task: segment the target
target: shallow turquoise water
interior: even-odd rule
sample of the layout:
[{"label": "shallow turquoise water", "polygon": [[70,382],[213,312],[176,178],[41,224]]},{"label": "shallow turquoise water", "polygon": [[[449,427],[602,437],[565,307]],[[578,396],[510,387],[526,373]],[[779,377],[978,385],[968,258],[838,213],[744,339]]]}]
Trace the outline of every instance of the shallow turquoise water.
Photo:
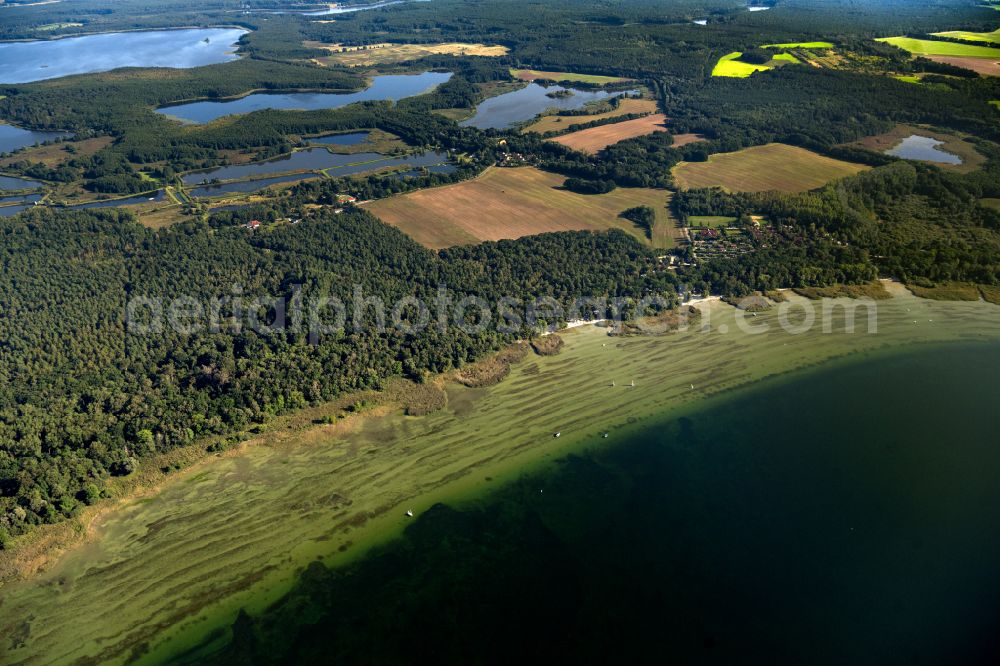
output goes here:
[{"label": "shallow turquoise water", "polygon": [[760,383],[705,403],[702,411],[656,425],[594,453],[567,457],[551,471],[524,478],[472,504],[456,507],[439,505],[416,519],[401,538],[349,567],[331,570],[316,562],[304,572],[298,589],[260,618],[239,618],[226,657],[259,661],[334,661],[340,663],[512,663],[523,659],[607,663],[931,664],[996,663],[1000,617],[1000,446],[997,377],[1000,372],[1000,345],[957,344],[855,358]]}]

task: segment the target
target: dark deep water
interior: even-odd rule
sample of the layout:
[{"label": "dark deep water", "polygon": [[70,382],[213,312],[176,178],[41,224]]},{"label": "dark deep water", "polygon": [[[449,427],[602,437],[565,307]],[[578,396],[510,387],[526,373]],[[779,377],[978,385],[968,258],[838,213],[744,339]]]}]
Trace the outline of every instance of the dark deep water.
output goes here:
[{"label": "dark deep water", "polygon": [[521,479],[476,503],[455,507],[439,505],[416,519],[399,539],[347,567],[331,570],[315,562],[303,574],[299,588],[261,618],[238,618],[224,661],[358,663],[508,663],[542,659],[568,663],[972,664],[1000,657],[1000,400],[1000,345],[970,344],[920,348],[905,354],[858,357],[760,384],[707,403],[703,411],[650,428],[612,447],[563,459],[554,470]]}]

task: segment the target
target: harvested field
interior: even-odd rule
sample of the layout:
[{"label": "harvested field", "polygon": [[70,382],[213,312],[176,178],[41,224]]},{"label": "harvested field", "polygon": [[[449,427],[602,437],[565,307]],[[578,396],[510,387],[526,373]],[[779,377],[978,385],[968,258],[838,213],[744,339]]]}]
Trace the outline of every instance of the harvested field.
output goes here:
[{"label": "harvested field", "polygon": [[578,116],[569,116],[551,115],[543,116],[531,125],[523,129],[522,132],[536,132],[541,134],[563,130],[575,124],[582,124],[634,114],[651,114],[657,112],[656,101],[630,98],[621,100],[617,108],[607,112]]},{"label": "harvested field", "polygon": [[334,64],[350,66],[371,66],[381,64],[389,64],[418,59],[433,55],[496,57],[506,55],[509,50],[505,46],[467,43],[406,44],[383,43],[361,46],[346,46],[339,44],[324,44],[316,42],[305,42],[306,47],[319,48],[329,51],[331,55],[316,59],[319,64],[327,65]]},{"label": "harvested field", "polygon": [[994,58],[965,57],[957,56],[950,56],[932,55],[925,57],[936,62],[947,64],[971,70],[976,72],[981,75],[992,76],[1000,76],[1000,55]]},{"label": "harvested field", "polygon": [[527,69],[511,69],[510,73],[512,77],[525,81],[546,80],[560,82],[564,81],[586,83],[597,85],[604,85],[627,82],[633,80],[628,78],[608,76],[563,72],[543,71]]},{"label": "harvested field", "polygon": [[[668,211],[669,191],[641,188],[621,188],[604,195],[583,195],[560,189],[565,178],[530,167],[516,168],[492,168],[476,179],[452,185],[413,192],[374,202],[365,207],[386,222],[399,228],[425,246],[436,249],[491,240],[511,239],[548,232],[579,230],[601,231],[618,228],[654,247],[669,247],[684,234]],[[653,207],[657,214],[651,241],[632,223],[618,216],[628,208],[643,205]]]},{"label": "harvested field", "polygon": [[593,127],[557,137],[551,140],[578,151],[589,153],[596,153],[610,145],[629,139],[653,133],[666,131],[665,123],[667,119],[663,114],[653,114],[642,118]]},{"label": "harvested field", "polygon": [[729,191],[746,191],[750,192],[774,190],[785,192],[801,192],[817,188],[832,180],[856,174],[870,167],[846,162],[823,156],[801,148],[776,143],[746,149],[736,152],[712,155],[707,162],[683,162],[675,166],[672,173],[678,186],[685,189],[708,187],[720,187]]}]

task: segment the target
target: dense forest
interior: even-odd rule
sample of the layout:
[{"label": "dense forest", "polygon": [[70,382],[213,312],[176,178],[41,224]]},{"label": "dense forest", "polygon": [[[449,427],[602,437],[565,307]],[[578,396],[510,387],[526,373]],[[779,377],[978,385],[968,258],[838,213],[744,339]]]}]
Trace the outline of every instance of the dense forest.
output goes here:
[{"label": "dense forest", "polygon": [[143,228],[123,212],[39,212],[0,222],[0,291],[3,295],[0,358],[0,486],[5,530],[16,535],[32,525],[72,515],[83,503],[97,499],[91,487],[110,475],[131,473],[142,457],[210,435],[237,432],[285,411],[330,399],[346,391],[380,387],[389,376],[402,375],[416,379],[465,364],[528,332],[514,321],[506,334],[493,326],[472,335],[455,326],[407,335],[391,325],[382,334],[368,326],[356,333],[352,320],[344,331],[311,339],[308,330],[255,331],[231,306],[223,309],[220,330],[180,333],[167,325],[146,334],[129,334],[125,313],[130,299],[164,299],[168,304],[180,294],[201,302],[236,293],[247,303],[260,296],[308,303],[321,296],[339,297],[353,315],[356,293],[392,304],[403,297],[421,297],[434,309],[442,287],[453,304],[471,295],[495,304],[502,296],[521,299],[554,298],[569,310],[578,294],[639,298],[652,291],[671,298],[675,282],[654,256],[626,234],[566,233],[458,249],[436,255],[362,211],[337,215],[327,208],[298,224],[255,235],[244,228],[187,228],[159,234]]},{"label": "dense forest", "polygon": [[[436,148],[462,156],[455,173],[401,178],[378,174],[303,182],[248,208],[210,214],[196,201],[185,221],[160,231],[143,228],[124,210],[85,211],[37,210],[0,220],[0,544],[40,523],[59,521],[98,499],[108,476],[129,474],[149,455],[217,434],[233,438],[279,414],[359,389],[379,388],[392,375],[421,379],[467,363],[531,331],[518,325],[509,330],[346,331],[312,340],[304,330],[251,330],[231,311],[222,330],[129,335],[125,314],[132,299],[273,297],[289,308],[296,299],[335,294],[353,312],[355,288],[389,303],[408,296],[434,301],[442,284],[452,300],[552,297],[567,307],[578,296],[632,299],[658,293],[672,302],[681,290],[737,295],[776,288],[866,282],[885,275],[922,285],[956,280],[1000,285],[1000,214],[980,201],[1000,198],[1000,117],[990,101],[1000,100],[998,80],[918,59],[870,38],[950,29],[995,30],[998,12],[961,0],[904,1],[779,0],[770,11],[749,13],[743,0],[555,1],[525,5],[524,0],[432,0],[343,15],[322,23],[293,12],[319,6],[263,0],[162,3],[149,0],[82,0],[4,10],[0,39],[183,25],[238,25],[251,30],[240,42],[241,60],[186,70],[138,68],[0,87],[0,118],[29,128],[71,130],[79,138],[111,136],[111,145],[53,168],[24,159],[5,171],[104,193],[136,193],[171,184],[186,171],[227,163],[226,151],[245,151],[262,158],[289,152],[307,135],[378,128],[414,149]],[[589,195],[631,185],[676,190],[670,172],[680,162],[778,141],[874,168],[810,192],[733,194],[711,189],[672,192],[672,211],[683,224],[692,215],[766,216],[769,234],[752,239],[754,251],[668,270],[665,262],[625,233],[561,233],[431,252],[357,208],[335,213],[340,193],[367,200],[472,177],[510,154],[567,178],[566,188]],[[461,127],[447,112],[473,109],[498,81],[509,87],[511,66],[625,76],[650,89],[674,133],[697,132],[707,140],[678,146],[666,132],[628,140],[588,156],[529,133]],[[365,86],[371,70],[313,64],[309,40],[353,45],[463,41],[507,46],[510,54],[496,58],[432,56],[378,68],[380,73],[453,71],[452,78],[433,92],[393,103],[375,101],[320,112],[264,110],[200,126],[182,126],[154,110],[176,101],[234,97],[255,90],[357,91]],[[970,173],[949,172],[845,145],[905,123],[967,134],[986,164]],[[804,39],[828,39],[866,65],[838,70],[792,65],[742,79],[709,76],[720,55]],[[655,212],[633,207],[625,217],[647,231]],[[926,74],[920,85],[897,80],[885,72]],[[255,233],[244,227],[251,219],[276,222]],[[695,260],[690,247],[680,247],[681,259]]]}]

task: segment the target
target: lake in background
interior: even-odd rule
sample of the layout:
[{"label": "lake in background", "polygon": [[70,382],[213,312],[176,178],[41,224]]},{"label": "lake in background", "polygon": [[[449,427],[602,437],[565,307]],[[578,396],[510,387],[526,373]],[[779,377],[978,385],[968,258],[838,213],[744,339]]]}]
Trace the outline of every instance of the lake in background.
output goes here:
[{"label": "lake in background", "polygon": [[[568,88],[556,85],[543,86],[533,82],[526,87],[485,100],[477,108],[474,116],[460,123],[460,125],[474,127],[481,129],[506,129],[518,123],[529,121],[548,109],[571,110],[580,109],[588,103],[624,94],[622,91],[610,92],[603,90],[587,90]],[[572,96],[551,98],[547,94],[568,90],[572,92]]]},{"label": "lake in background", "polygon": [[937,146],[944,145],[943,141],[919,135],[912,135],[902,140],[900,144],[889,150],[885,151],[885,154],[905,159],[941,163],[953,165],[958,165],[963,163],[962,159],[956,155],[940,150]]},{"label": "lake in background", "polygon": [[23,83],[71,75],[106,71],[122,67],[155,67],[188,68],[224,62],[236,59],[235,44],[247,30],[227,28],[192,29],[120,32],[24,42],[0,43],[0,83]]},{"label": "lake in background", "polygon": [[59,138],[69,137],[71,134],[63,132],[39,131],[28,130],[8,124],[0,123],[0,153],[12,152],[19,149]]},{"label": "lake in background", "polygon": [[933,664],[996,663],[1000,609],[1000,448],[996,377],[1000,371],[1000,345],[959,343],[896,354],[876,353],[764,381],[713,401],[689,416],[654,424],[623,441],[565,458],[550,472],[527,476],[479,501],[456,507],[439,504],[417,518],[399,539],[347,567],[330,569],[315,562],[302,574],[298,588],[252,624],[240,620],[227,656],[253,662],[259,655],[285,662],[402,662],[469,663],[486,654],[485,663],[518,663],[526,652],[548,663],[749,663],[755,655],[770,664]]},{"label": "lake in background", "polygon": [[184,121],[194,123],[205,123],[227,115],[248,113],[265,109],[309,110],[332,109],[363,101],[397,100],[428,92],[451,78],[452,73],[425,72],[417,75],[391,75],[375,76],[370,87],[362,91],[351,93],[255,93],[241,98],[225,101],[205,101],[162,107],[157,112]]}]

